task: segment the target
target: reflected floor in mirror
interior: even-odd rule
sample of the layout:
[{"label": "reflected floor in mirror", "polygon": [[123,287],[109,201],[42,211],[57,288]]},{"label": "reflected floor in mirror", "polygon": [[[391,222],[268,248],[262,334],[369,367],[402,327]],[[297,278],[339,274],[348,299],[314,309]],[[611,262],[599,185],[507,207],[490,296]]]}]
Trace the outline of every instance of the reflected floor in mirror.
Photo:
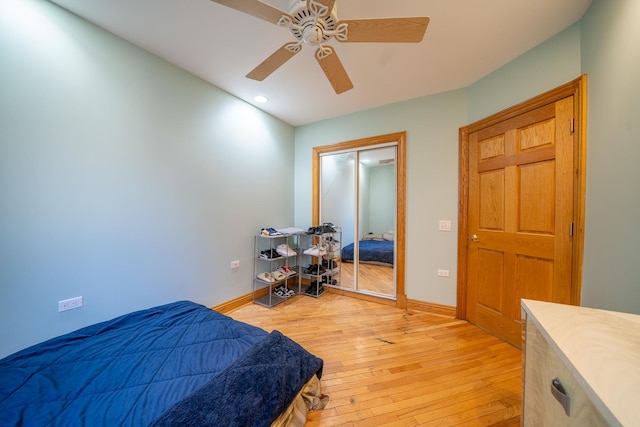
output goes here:
[{"label": "reflected floor in mirror", "polygon": [[[395,296],[394,283],[394,268],[391,266],[364,263],[360,263],[359,268],[359,272],[358,289],[382,294]],[[354,281],[353,277],[354,263],[343,262],[341,265],[341,279],[342,287],[353,289],[353,285]]]}]

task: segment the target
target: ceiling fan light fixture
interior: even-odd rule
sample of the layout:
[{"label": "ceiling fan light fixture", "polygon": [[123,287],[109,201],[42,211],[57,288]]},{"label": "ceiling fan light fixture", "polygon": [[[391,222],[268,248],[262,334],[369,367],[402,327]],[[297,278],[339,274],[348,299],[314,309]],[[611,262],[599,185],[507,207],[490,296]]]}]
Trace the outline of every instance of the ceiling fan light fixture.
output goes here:
[{"label": "ceiling fan light fixture", "polygon": [[317,27],[313,28],[308,26],[302,33],[302,39],[305,44],[312,45],[319,45],[323,40],[324,35],[321,29]]}]

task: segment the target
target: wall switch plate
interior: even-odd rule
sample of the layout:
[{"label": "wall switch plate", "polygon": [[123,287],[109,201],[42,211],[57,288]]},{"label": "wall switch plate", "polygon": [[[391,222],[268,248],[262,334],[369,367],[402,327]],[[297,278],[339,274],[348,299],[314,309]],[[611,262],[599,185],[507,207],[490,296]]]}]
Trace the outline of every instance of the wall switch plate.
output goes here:
[{"label": "wall switch plate", "polygon": [[438,269],[437,271],[437,275],[441,277],[449,277],[449,270],[443,269]]},{"label": "wall switch plate", "polygon": [[450,232],[451,230],[451,220],[440,220],[439,223],[439,231],[446,231]]},{"label": "wall switch plate", "polygon": [[238,268],[240,267],[240,261],[238,260],[233,260],[235,261],[231,261],[230,266],[231,269]]},{"label": "wall switch plate", "polygon": [[58,306],[59,312],[65,311],[82,307],[83,305],[83,296],[73,298],[59,301]]}]

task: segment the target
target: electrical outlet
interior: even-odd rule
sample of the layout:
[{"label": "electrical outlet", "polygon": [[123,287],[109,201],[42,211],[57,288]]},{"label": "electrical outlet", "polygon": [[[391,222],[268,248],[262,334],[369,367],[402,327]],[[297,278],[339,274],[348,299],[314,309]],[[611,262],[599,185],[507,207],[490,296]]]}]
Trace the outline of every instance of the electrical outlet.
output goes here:
[{"label": "electrical outlet", "polygon": [[450,232],[451,230],[451,220],[440,220],[439,223],[439,231],[445,231]]},{"label": "electrical outlet", "polygon": [[437,271],[437,275],[441,277],[449,277],[449,270],[443,269],[438,269]]},{"label": "electrical outlet", "polygon": [[83,306],[83,296],[73,298],[59,301],[58,306],[59,312],[79,308]]},{"label": "electrical outlet", "polygon": [[231,261],[230,266],[231,269],[238,268],[240,267],[240,261],[238,260],[233,260],[235,261]]}]

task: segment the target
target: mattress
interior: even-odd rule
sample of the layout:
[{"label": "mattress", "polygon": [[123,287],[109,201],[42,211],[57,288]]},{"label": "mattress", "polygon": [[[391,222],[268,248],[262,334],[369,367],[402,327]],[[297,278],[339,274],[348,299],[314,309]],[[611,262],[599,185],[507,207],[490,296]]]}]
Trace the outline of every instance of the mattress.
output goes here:
[{"label": "mattress", "polygon": [[[390,240],[359,240],[359,262],[365,262],[389,265],[394,266],[394,241]],[[346,262],[353,262],[354,258],[354,244],[352,243],[342,248],[342,260]]]},{"label": "mattress", "polygon": [[[169,420],[168,415],[179,413],[180,405],[190,401],[189,411],[200,410],[213,424],[202,423],[190,425],[216,425],[223,415],[234,420],[226,425],[269,425],[291,401],[313,375],[321,376],[322,361],[279,333],[268,333],[261,329],[232,319],[201,305],[186,300],[139,311],[87,327],[33,346],[0,360],[0,425],[60,426],[65,425],[143,426]],[[283,373],[274,368],[268,375],[262,359],[278,357],[277,351],[284,351],[293,366]],[[267,394],[241,386],[235,396],[212,397],[211,393],[220,393],[220,383],[231,391],[234,381],[256,382]],[[237,402],[247,401],[249,392],[252,399],[262,399],[262,409],[256,407],[253,414]],[[203,389],[207,392],[207,401],[198,401]],[[251,417],[258,421],[246,423],[242,417]]]}]

